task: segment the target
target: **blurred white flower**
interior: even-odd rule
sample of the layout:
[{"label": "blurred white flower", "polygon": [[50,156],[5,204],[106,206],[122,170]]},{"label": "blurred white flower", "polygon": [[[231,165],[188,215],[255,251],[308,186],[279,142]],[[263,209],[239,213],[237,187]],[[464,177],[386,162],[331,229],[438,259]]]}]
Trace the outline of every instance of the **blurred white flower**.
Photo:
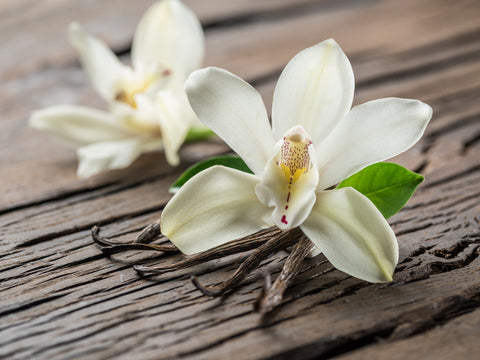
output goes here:
[{"label": "blurred white flower", "polygon": [[204,57],[204,35],[200,24],[194,13],[178,0],[162,0],[151,6],[139,23],[132,44],[132,67],[123,65],[112,51],[100,40],[88,34],[76,23],[71,24],[69,31],[70,41],[78,52],[84,68],[97,93],[109,103],[109,112],[73,105],[60,105],[36,111],[31,115],[30,126],[36,129],[43,130],[77,148],[79,160],[78,177],[88,177],[106,170],[127,167],[142,153],[163,148],[169,165],[179,165],[178,151],[190,128],[199,123],[189,104],[184,91],[185,81],[191,72],[199,68]]},{"label": "blurred white flower", "polygon": [[251,174],[220,166],[214,166],[194,176],[182,187],[166,206],[161,217],[161,230],[183,253],[190,254],[203,251],[274,225],[284,230],[299,227],[335,267],[353,276],[372,282],[390,281],[398,259],[398,244],[394,233],[381,213],[369,199],[353,188],[326,190],[354,173],[371,164],[394,156],[406,150],[418,141],[432,115],[431,107],[417,100],[390,98],[373,101],[351,108],[354,91],[354,78],[351,66],[345,54],[334,40],[327,40],[301,52],[290,61],[279,78],[274,95],[271,127],[261,96],[255,89],[238,77],[222,69],[210,68],[199,70],[191,74],[186,84],[186,91],[191,105],[201,121],[215,132],[241,157],[255,174]]}]

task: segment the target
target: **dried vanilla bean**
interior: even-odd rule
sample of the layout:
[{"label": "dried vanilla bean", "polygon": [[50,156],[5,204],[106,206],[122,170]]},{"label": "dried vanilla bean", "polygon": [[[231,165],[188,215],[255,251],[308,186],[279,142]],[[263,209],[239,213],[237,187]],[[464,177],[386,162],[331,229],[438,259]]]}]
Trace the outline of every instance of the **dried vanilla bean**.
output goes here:
[{"label": "dried vanilla bean", "polygon": [[[214,297],[219,296],[234,289],[254,270],[259,266],[261,262],[282,249],[293,247],[276,281],[272,285],[270,275],[266,273],[262,291],[255,303],[255,310],[261,313],[269,312],[282,301],[283,294],[298,271],[302,261],[312,249],[313,245],[298,227],[284,232],[276,227],[272,227],[256,233],[189,257],[172,264],[154,267],[134,265],[134,269],[141,275],[158,274],[184,269],[204,262],[247,251],[253,250],[231,277],[218,286],[204,286],[195,275],[191,277],[193,284],[205,295]],[[162,237],[158,221],[146,226],[134,241],[128,243],[116,242],[99,235],[100,228],[96,226],[92,228],[91,235],[94,241],[99,244],[106,257],[122,251],[135,250],[145,250],[163,252],[176,252],[180,251],[172,244],[149,244],[149,242]]]},{"label": "dried vanilla bean", "polygon": [[175,252],[179,252],[178,248],[176,248],[174,244],[160,245],[153,244],[133,243],[125,243],[127,244],[122,244],[111,246],[102,247],[101,250],[106,256],[110,256],[117,253],[130,250],[146,250],[162,252],[167,252],[171,253]]},{"label": "dried vanilla bean", "polygon": [[205,262],[234,254],[251,250],[257,248],[272,238],[281,234],[281,230],[275,227],[263,230],[256,233],[234,241],[225,244],[204,252],[192,256],[172,264],[156,267],[151,267],[136,265],[134,265],[134,269],[141,275],[152,274],[161,274],[186,268]]},{"label": "dried vanilla bean", "polygon": [[160,236],[161,236],[159,223],[158,221],[146,226],[133,242],[129,243],[114,242],[104,237],[99,235],[100,229],[98,226],[94,226],[91,230],[92,239],[100,246],[103,253],[107,256],[120,252],[130,250],[151,250],[163,252],[177,252],[179,251],[174,244],[147,244]]},{"label": "dried vanilla bean", "polygon": [[266,276],[264,286],[260,295],[254,305],[256,311],[263,314],[268,312],[281,303],[285,291],[293,278],[298,272],[300,266],[305,257],[308,255],[314,246],[312,242],[304,235],[303,235],[299,242],[293,247],[292,251],[287,258],[280,274],[272,286],[271,284],[271,280],[269,275]]},{"label": "dried vanilla bean", "polygon": [[[164,237],[161,233],[160,228],[160,221],[155,221],[154,223],[147,225],[133,241],[133,243],[148,243],[154,240],[159,237],[163,236]],[[98,244],[102,246],[112,246],[125,244],[126,243],[112,241],[104,237],[99,235],[100,230],[100,226],[94,226],[91,230],[91,235],[94,241]]]},{"label": "dried vanilla bean", "polygon": [[148,243],[161,236],[164,236],[161,234],[160,225],[160,221],[158,220],[146,226],[140,233],[136,238],[133,243]]},{"label": "dried vanilla bean", "polygon": [[298,242],[300,238],[304,236],[303,232],[298,227],[284,232],[283,232],[278,236],[273,238],[254,250],[235,272],[231,277],[218,286],[205,286],[201,284],[196,276],[191,277],[193,283],[204,295],[215,297],[220,296],[226,292],[231,290],[239,285],[249,273],[255,269],[265,259],[269,257],[278,251],[293,245]]}]

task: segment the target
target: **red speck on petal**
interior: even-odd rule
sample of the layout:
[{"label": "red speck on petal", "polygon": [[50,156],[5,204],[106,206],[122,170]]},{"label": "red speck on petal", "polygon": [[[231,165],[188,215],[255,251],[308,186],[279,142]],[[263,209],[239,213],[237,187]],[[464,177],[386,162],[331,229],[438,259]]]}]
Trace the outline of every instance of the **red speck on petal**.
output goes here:
[{"label": "red speck on petal", "polygon": [[287,224],[288,224],[288,220],[287,222],[286,217],[287,216],[283,215],[281,221],[282,223]]},{"label": "red speck on petal", "polygon": [[289,202],[290,194],[290,192],[288,192],[288,196],[287,197],[286,202]]},{"label": "red speck on petal", "polygon": [[288,208],[288,204],[286,207],[285,205],[285,210],[289,209]]}]

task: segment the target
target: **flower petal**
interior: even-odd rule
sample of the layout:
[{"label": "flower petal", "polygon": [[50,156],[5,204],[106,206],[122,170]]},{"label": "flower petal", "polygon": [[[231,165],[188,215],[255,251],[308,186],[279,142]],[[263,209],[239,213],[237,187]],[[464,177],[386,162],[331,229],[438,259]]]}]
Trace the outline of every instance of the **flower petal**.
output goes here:
[{"label": "flower petal", "polygon": [[254,189],[259,180],[256,176],[232,169],[220,166],[214,166],[194,176],[186,183],[167,204],[161,216],[161,230],[184,254],[192,254],[210,249],[235,239],[245,236],[272,225],[269,219],[271,211],[260,203],[256,197]]},{"label": "flower petal", "polygon": [[77,171],[77,176],[84,178],[95,175],[99,173],[107,170],[125,168],[132,164],[143,152],[151,150],[155,147],[159,148],[161,145],[161,140],[146,142],[139,138],[132,138],[123,140],[97,143],[81,147],[76,151],[79,159],[79,165]]},{"label": "flower petal", "polygon": [[28,124],[33,128],[40,130],[46,131],[50,134],[74,146],[81,146],[97,142],[101,142],[115,140],[124,139],[131,136],[131,132],[122,126],[108,113],[90,108],[70,105],[59,105],[36,111],[32,113]]},{"label": "flower petal", "polygon": [[120,102],[115,102],[110,105],[110,111],[112,115],[117,121],[122,126],[127,129],[132,133],[146,137],[160,137],[160,128],[158,122],[158,116],[154,101],[151,97],[143,94],[137,94],[135,98],[137,106],[134,108],[127,104]]},{"label": "flower petal", "polygon": [[289,129],[295,125],[302,125],[312,138],[314,144],[320,143],[330,132],[335,126],[337,121],[342,118],[349,110],[352,104],[354,91],[354,77],[350,62],[340,47],[333,39],[329,39],[302,51],[289,62],[283,71],[277,83],[273,99],[272,122],[273,131],[277,139]]},{"label": "flower petal", "polygon": [[158,92],[156,99],[156,105],[166,158],[169,164],[176,167],[180,162],[178,152],[192,124],[196,122],[197,118],[190,106],[188,100],[184,91],[165,90]]},{"label": "flower petal", "polygon": [[81,62],[93,86],[100,95],[107,101],[113,101],[115,98],[118,82],[124,78],[125,74],[129,69],[120,63],[116,55],[101,41],[85,32],[81,26],[76,23],[72,23],[69,28],[69,38],[71,43],[79,54]]},{"label": "flower petal", "polygon": [[[259,199],[265,206],[274,207],[272,218],[275,225],[281,229],[289,229],[299,226],[308,216],[315,202],[316,196],[315,192],[318,181],[318,171],[314,168],[299,176],[297,180],[290,183],[284,172],[279,166],[279,157],[280,149],[277,153],[268,163],[263,174],[261,183],[256,186],[255,191]],[[279,148],[280,143],[275,147]]]},{"label": "flower petal", "polygon": [[263,101],[259,93],[251,86],[240,78],[224,70],[217,68],[208,68],[192,72],[186,84],[186,92],[191,106],[201,121],[221,137],[246,163],[254,173],[258,175],[262,174],[265,166],[273,154],[271,152],[275,143]]},{"label": "flower petal", "polygon": [[394,98],[386,98],[373,101],[354,107],[332,132],[327,139],[316,147],[316,157],[320,172],[319,189],[326,189],[371,164],[388,159],[399,154],[413,146],[421,137],[432,115],[431,107],[417,100]]},{"label": "flower petal", "polygon": [[327,191],[321,191],[317,193],[317,200],[311,214],[301,226],[302,230],[336,268],[358,278],[371,282],[382,282],[391,281],[394,270],[398,261],[398,246],[394,232],[377,208],[364,196],[352,188],[344,188],[339,190]]},{"label": "flower petal", "polygon": [[189,74],[200,67],[204,57],[204,35],[201,25],[193,12],[178,0],[164,0],[156,3],[149,8],[142,18],[137,28],[132,45],[132,59],[135,69],[142,63],[148,64],[153,63],[165,66],[172,71],[172,76],[183,84]]}]

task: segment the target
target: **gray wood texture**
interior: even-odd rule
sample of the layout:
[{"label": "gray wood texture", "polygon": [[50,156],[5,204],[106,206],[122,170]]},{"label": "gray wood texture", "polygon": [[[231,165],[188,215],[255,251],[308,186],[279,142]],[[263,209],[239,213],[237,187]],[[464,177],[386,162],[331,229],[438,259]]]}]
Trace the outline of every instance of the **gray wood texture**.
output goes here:
[{"label": "gray wood texture", "polygon": [[[180,271],[149,279],[139,278],[130,265],[150,255],[138,252],[119,254],[108,260],[88,236],[90,227],[101,224],[104,235],[120,241],[132,239],[141,228],[157,219],[169,198],[168,187],[187,165],[211,155],[228,152],[228,148],[216,139],[183,147],[181,168],[169,168],[160,152],[143,156],[130,168],[82,180],[76,179],[76,153],[26,125],[31,110],[61,103],[81,104],[101,108],[105,106],[95,95],[66,38],[66,26],[75,19],[109,43],[126,61],[135,25],[152,0],[68,1],[5,0],[0,4],[0,189],[0,358],[29,359],[316,359],[474,359],[480,352],[480,100],[480,1],[390,0],[293,0],[237,1],[201,0],[185,2],[199,15],[207,34],[207,56],[204,64],[224,67],[253,83],[261,92],[269,108],[276,79],[283,67],[299,50],[332,36],[350,57],[356,77],[356,103],[388,96],[416,98],[429,103],[434,109],[433,119],[420,143],[393,160],[427,177],[405,208],[389,220],[400,241],[400,261],[392,284],[376,285],[357,280],[334,269],[322,256],[308,260],[287,292],[283,304],[267,316],[259,316],[251,307],[263,283],[253,275],[234,293],[222,299],[205,298],[189,281],[190,271]],[[246,253],[197,266],[192,271],[205,283],[220,283],[234,271]],[[279,253],[262,267],[277,277],[287,254]],[[152,259],[152,264],[175,262],[181,255]]]}]

